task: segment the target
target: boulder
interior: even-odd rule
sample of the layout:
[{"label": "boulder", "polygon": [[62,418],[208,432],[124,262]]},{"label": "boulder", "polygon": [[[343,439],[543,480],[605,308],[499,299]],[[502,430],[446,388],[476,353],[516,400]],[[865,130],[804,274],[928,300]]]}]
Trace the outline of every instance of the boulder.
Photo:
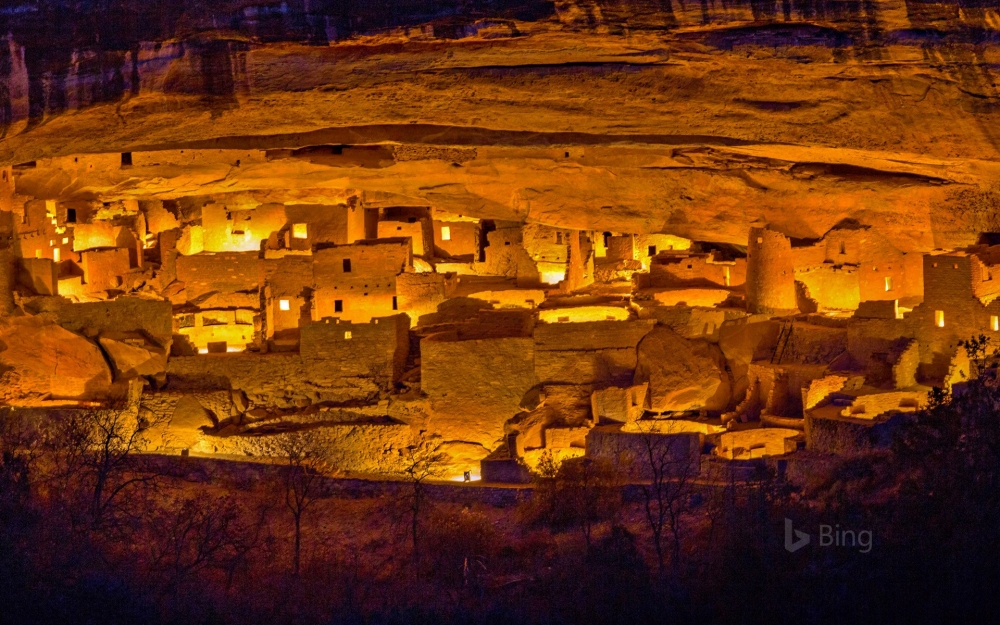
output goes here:
[{"label": "boulder", "polygon": [[116,380],[133,378],[140,376],[155,376],[165,371],[167,360],[167,351],[151,343],[137,333],[127,334],[102,334],[98,341],[113,365]]},{"label": "boulder", "polygon": [[702,409],[723,410],[729,403],[729,382],[722,355],[718,348],[704,340],[687,340],[665,327],[657,326],[638,345],[638,361],[634,378],[634,384],[648,383],[646,408],[655,412],[685,411]]},{"label": "boulder", "polygon": [[206,429],[214,428],[216,424],[208,410],[207,411],[195,397],[185,396],[178,401],[171,416],[165,438],[167,446],[177,448],[195,448],[203,438]]},{"label": "boulder", "polygon": [[8,403],[47,399],[100,399],[107,396],[112,382],[111,372],[100,349],[87,339],[60,326],[35,317],[15,317],[0,320],[0,398]]}]

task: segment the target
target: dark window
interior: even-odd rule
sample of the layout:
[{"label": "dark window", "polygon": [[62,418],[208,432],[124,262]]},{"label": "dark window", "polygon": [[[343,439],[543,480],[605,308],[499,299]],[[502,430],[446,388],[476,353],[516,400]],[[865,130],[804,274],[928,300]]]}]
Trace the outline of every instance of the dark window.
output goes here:
[{"label": "dark window", "polygon": [[349,259],[343,259],[343,270],[346,274],[347,273],[352,271],[351,264],[351,260]]},{"label": "dark window", "polygon": [[648,246],[648,255],[651,256],[655,256],[657,252],[657,249],[655,245],[650,245],[652,246]]},{"label": "dark window", "polygon": [[558,244],[562,244],[562,234],[561,232],[557,232],[556,235],[556,243]]},{"label": "dark window", "polygon": [[341,300],[335,300],[334,304],[335,312],[343,312],[343,301]]},{"label": "dark window", "polygon": [[67,208],[66,221],[68,223],[76,223],[77,219],[76,209],[72,208]]},{"label": "dark window", "polygon": [[121,153],[121,166],[123,167],[132,166],[132,152]]},{"label": "dark window", "polygon": [[416,218],[414,217],[410,217],[407,219],[408,223],[414,223],[416,222]]},{"label": "dark window", "polygon": [[398,296],[393,296],[392,299],[392,310],[398,310],[397,297]]},{"label": "dark window", "polygon": [[569,152],[565,152],[564,155],[565,158],[569,158],[570,157],[570,153]]}]

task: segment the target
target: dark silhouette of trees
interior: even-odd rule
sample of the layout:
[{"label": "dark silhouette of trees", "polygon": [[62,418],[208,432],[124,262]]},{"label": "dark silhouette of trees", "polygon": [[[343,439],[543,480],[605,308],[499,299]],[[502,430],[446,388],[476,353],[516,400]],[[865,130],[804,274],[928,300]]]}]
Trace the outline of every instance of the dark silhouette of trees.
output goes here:
[{"label": "dark silhouette of trees", "polygon": [[443,476],[445,455],[439,450],[439,445],[432,441],[422,441],[406,449],[405,462],[403,472],[408,486],[403,499],[408,513],[413,561],[415,574],[419,574],[420,552],[420,528],[422,517],[426,510],[426,481]]},{"label": "dark silhouette of trees", "polygon": [[135,495],[135,490],[155,485],[160,473],[153,466],[137,461],[136,457],[149,443],[148,435],[153,428],[159,425],[149,413],[141,414],[139,410],[139,395],[141,387],[133,385],[128,396],[116,405],[100,409],[69,411],[65,417],[57,417],[53,426],[48,429],[49,435],[46,444],[53,460],[51,477],[66,500],[72,518],[78,524],[82,512],[94,528],[109,522],[116,524],[128,511],[127,498]]},{"label": "dark silhouette of trees", "polygon": [[660,573],[665,570],[664,531],[669,531],[671,542],[671,564],[676,569],[680,562],[681,550],[682,516],[688,511],[694,482],[699,474],[699,459],[700,449],[692,449],[691,437],[680,435],[659,434],[650,427],[644,427],[644,421],[637,421],[641,434],[641,452],[634,465],[640,480],[640,488],[643,495],[645,519],[650,531]]},{"label": "dark silhouette of trees", "polygon": [[548,455],[540,462],[538,474],[535,479],[535,499],[533,515],[536,521],[548,526],[558,528],[572,527],[579,530],[589,551],[592,544],[594,528],[601,524],[613,520],[620,511],[622,503],[622,476],[614,464],[606,460],[597,460],[585,457],[565,460],[557,465]]},{"label": "dark silhouette of trees", "polygon": [[284,474],[284,503],[294,520],[293,575],[298,576],[300,572],[303,517],[323,492],[323,484],[326,477],[334,472],[333,467],[324,459],[322,443],[315,430],[289,432],[280,439],[279,448],[285,461]]}]

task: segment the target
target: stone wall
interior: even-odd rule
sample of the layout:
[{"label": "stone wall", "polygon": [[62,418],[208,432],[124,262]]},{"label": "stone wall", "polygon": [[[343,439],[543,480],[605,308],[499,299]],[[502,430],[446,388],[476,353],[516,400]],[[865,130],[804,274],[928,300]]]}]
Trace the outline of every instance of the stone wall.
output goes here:
[{"label": "stone wall", "polygon": [[476,442],[492,450],[502,437],[504,424],[518,411],[523,397],[536,383],[534,367],[534,344],[531,338],[517,337],[458,340],[452,335],[435,335],[421,340],[421,387],[430,399],[432,413],[429,428],[447,440],[452,439]]},{"label": "stone wall", "polygon": [[303,362],[311,366],[321,366],[327,370],[337,368],[343,377],[367,377],[379,383],[387,384],[400,379],[409,351],[409,316],[402,315],[373,319],[371,323],[357,324],[347,321],[327,320],[306,325],[301,330],[300,354]]},{"label": "stone wall", "polygon": [[783,234],[766,228],[750,228],[747,252],[746,294],[748,309],[751,313],[765,313],[793,310],[797,309],[793,259],[790,242]]},{"label": "stone wall", "polygon": [[213,292],[228,292],[251,291],[259,288],[260,273],[258,252],[226,252],[211,254],[200,254],[189,256],[178,256],[176,263],[177,279],[185,284],[186,296],[189,301]]},{"label": "stone wall", "polygon": [[113,300],[74,304],[58,299],[51,300],[52,305],[44,310],[54,314],[57,322],[66,329],[76,332],[123,332],[144,331],[154,339],[167,341],[172,333],[172,307],[170,302],[134,297],[120,297]]},{"label": "stone wall", "polygon": [[621,432],[621,425],[595,426],[586,436],[587,457],[598,460],[603,460],[616,464],[628,477],[636,479],[650,479],[653,475],[653,463],[649,460],[651,448],[656,468],[669,476],[694,475],[698,474],[703,436],[697,433],[661,434],[645,434]]},{"label": "stone wall", "polygon": [[[396,423],[329,423],[309,430],[314,437],[324,459],[335,469],[354,474],[369,474],[385,476],[402,476],[406,467],[405,449],[412,444],[412,432],[408,425]],[[252,459],[283,458],[282,441],[288,434],[276,433],[264,435],[219,437],[205,436],[194,452]]]},{"label": "stone wall", "polygon": [[534,366],[538,380],[544,382],[561,382],[577,384],[594,384],[600,386],[630,386],[637,361],[636,346],[655,324],[652,320],[631,321],[602,321],[556,324],[539,324],[534,330]]},{"label": "stone wall", "polygon": [[371,401],[380,393],[380,386],[372,378],[351,376],[354,369],[352,364],[323,361],[304,362],[298,354],[286,353],[261,354],[249,353],[222,353],[170,358],[167,364],[167,388],[173,390],[203,390],[236,389],[243,390],[254,403],[261,406],[286,408],[301,403]]}]

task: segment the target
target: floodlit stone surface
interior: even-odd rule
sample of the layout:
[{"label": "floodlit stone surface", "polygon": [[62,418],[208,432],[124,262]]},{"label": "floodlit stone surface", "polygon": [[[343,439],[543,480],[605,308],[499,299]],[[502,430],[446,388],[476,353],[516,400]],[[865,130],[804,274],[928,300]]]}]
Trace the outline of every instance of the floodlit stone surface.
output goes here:
[{"label": "floodlit stone surface", "polygon": [[85,338],[56,325],[37,318],[17,317],[0,320],[0,341],[5,347],[0,353],[0,381],[4,402],[13,404],[48,399],[95,399],[107,395],[112,381],[111,373],[99,348]]},{"label": "floodlit stone surface", "polygon": [[[206,3],[125,1],[103,7],[90,2],[0,12],[0,401],[10,404],[65,400],[107,402],[121,395],[124,380],[146,383],[141,409],[166,423],[154,450],[272,459],[287,433],[315,428],[334,463],[346,471],[399,475],[408,445],[436,444],[450,479],[473,473],[487,456],[529,465],[664,440],[680,441],[679,462],[696,464],[704,439],[729,426],[715,452],[729,460],[791,452],[804,419],[818,419],[834,433],[816,448],[850,450],[857,428],[923,407],[928,387],[957,387],[973,370],[958,341],[1000,332],[1000,127],[992,69],[999,58],[988,8],[915,10],[876,0],[859,10],[774,5],[551,1],[434,3],[286,3],[268,19],[236,0]],[[698,421],[650,419],[677,412],[699,412]]]},{"label": "floodlit stone surface", "polygon": [[718,348],[704,341],[683,339],[669,329],[656,327],[639,344],[635,380],[637,384],[648,384],[647,408],[655,412],[669,412],[706,409],[718,410],[726,407],[729,399],[729,379],[724,369],[722,355]]}]

